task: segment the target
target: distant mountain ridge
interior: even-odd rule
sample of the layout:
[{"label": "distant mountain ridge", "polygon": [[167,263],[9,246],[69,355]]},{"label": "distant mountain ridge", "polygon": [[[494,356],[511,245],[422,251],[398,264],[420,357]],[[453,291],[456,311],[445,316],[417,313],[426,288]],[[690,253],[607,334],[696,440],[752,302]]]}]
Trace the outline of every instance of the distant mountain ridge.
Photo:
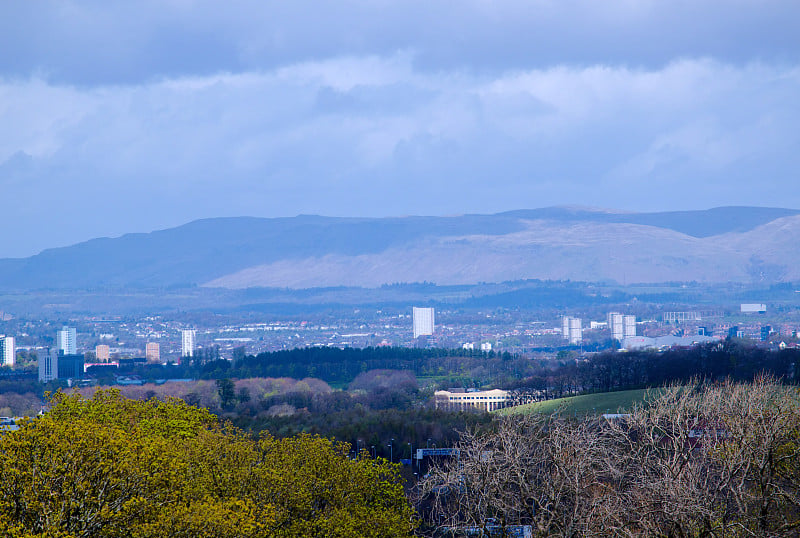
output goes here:
[{"label": "distant mountain ridge", "polygon": [[[748,231],[779,218],[797,215],[800,211],[791,209],[730,206],[705,210],[638,213],[577,210],[577,220],[591,220],[597,222],[638,224],[670,229],[690,236],[702,238],[727,233]],[[502,213],[501,215],[530,219],[547,219],[563,221],[570,220],[572,213],[568,208],[556,207],[532,210],[518,210]]]},{"label": "distant mountain ridge", "polygon": [[63,248],[49,249],[25,259],[0,259],[0,288],[17,290],[51,288],[142,287],[201,285],[234,288],[260,286],[297,288],[344,285],[377,286],[385,283],[427,281],[443,284],[462,284],[531,278],[647,282],[675,280],[721,281],[782,280],[800,278],[796,244],[800,237],[800,210],[751,207],[724,207],[707,210],[648,213],[628,213],[582,208],[554,207],[483,215],[440,217],[345,218],[304,215],[287,218],[242,217],[204,219],[166,230],[96,239]]}]

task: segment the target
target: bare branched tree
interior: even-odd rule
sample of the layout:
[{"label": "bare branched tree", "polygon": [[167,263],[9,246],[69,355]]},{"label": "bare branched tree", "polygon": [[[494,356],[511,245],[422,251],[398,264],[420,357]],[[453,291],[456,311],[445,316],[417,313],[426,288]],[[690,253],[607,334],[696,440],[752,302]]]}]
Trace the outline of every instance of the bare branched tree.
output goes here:
[{"label": "bare branched tree", "polygon": [[707,385],[697,382],[687,386],[670,386],[620,419],[571,419],[553,415],[515,416],[504,418],[495,432],[464,432],[457,456],[435,467],[420,486],[421,495],[433,502],[432,521],[454,528],[506,529],[511,525],[527,524],[540,536],[794,536],[800,533],[800,393],[769,378],[760,378],[751,384],[726,383]]}]

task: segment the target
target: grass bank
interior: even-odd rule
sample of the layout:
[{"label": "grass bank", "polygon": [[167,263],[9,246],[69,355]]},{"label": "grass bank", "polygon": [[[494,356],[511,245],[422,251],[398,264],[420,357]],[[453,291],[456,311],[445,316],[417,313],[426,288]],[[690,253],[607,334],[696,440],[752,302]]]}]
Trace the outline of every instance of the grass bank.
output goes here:
[{"label": "grass bank", "polygon": [[495,413],[507,416],[521,414],[542,413],[549,414],[559,411],[565,414],[574,415],[594,415],[598,414],[623,412],[631,408],[634,404],[642,402],[648,397],[656,397],[663,393],[663,389],[640,389],[634,390],[589,394],[537,402],[499,410]]}]

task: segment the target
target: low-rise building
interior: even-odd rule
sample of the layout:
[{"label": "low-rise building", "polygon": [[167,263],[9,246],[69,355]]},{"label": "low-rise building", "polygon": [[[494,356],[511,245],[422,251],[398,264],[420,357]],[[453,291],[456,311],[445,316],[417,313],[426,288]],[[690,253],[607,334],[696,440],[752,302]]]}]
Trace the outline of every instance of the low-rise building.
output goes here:
[{"label": "low-rise building", "polygon": [[510,404],[510,395],[508,391],[497,389],[485,391],[474,391],[462,389],[452,389],[436,391],[434,395],[436,408],[454,411],[458,411],[470,409],[474,409],[486,411],[492,411],[506,407]]},{"label": "low-rise building", "polygon": [[647,349],[662,349],[676,347],[690,347],[695,345],[713,342],[720,341],[722,337],[716,336],[704,336],[700,335],[688,336],[681,336],[667,335],[653,338],[641,336],[637,336],[625,338],[622,342],[622,348],[626,350]]}]

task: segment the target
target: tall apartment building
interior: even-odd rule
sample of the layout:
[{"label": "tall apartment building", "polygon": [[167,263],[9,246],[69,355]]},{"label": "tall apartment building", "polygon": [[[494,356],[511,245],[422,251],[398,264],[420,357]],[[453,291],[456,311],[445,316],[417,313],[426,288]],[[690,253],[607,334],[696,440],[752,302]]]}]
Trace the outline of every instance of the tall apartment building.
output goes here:
[{"label": "tall apartment building", "polygon": [[38,378],[41,383],[46,383],[58,378],[58,352],[49,348],[38,351]]},{"label": "tall apartment building", "polygon": [[101,344],[96,346],[95,350],[96,360],[99,362],[108,362],[110,359],[110,347],[107,345]]},{"label": "tall apartment building", "polygon": [[434,308],[423,308],[413,307],[413,337],[416,338],[422,335],[432,335],[434,332]]},{"label": "tall apartment building", "polygon": [[608,325],[611,333],[611,337],[621,342],[626,338],[636,337],[636,320],[635,316],[619,314],[621,313],[612,312],[608,314],[607,319]]},{"label": "tall apartment building", "polygon": [[58,351],[65,355],[73,355],[77,354],[76,341],[76,329],[73,327],[68,327],[64,326],[57,334],[57,345]]},{"label": "tall apartment building", "polygon": [[570,344],[574,345],[582,342],[582,319],[565,316],[562,319],[562,334],[564,338],[568,340]]},{"label": "tall apartment building", "polygon": [[607,321],[610,333],[611,333],[611,338],[617,340],[621,342],[624,337],[624,317],[621,313],[612,312],[607,315]]},{"label": "tall apartment building", "polygon": [[185,329],[181,331],[182,335],[181,354],[182,357],[193,357],[195,353],[196,345],[196,330],[192,329]]},{"label": "tall apartment building", "polygon": [[146,360],[149,362],[160,362],[160,347],[159,343],[150,342],[146,344],[145,353]]},{"label": "tall apartment building", "polygon": [[0,337],[0,345],[2,348],[2,355],[0,355],[1,363],[4,366],[14,366],[16,358],[15,340],[14,337],[9,336]]},{"label": "tall apartment building", "polygon": [[622,336],[625,338],[631,338],[636,336],[636,320],[635,316],[627,315],[623,318],[624,331]]}]

